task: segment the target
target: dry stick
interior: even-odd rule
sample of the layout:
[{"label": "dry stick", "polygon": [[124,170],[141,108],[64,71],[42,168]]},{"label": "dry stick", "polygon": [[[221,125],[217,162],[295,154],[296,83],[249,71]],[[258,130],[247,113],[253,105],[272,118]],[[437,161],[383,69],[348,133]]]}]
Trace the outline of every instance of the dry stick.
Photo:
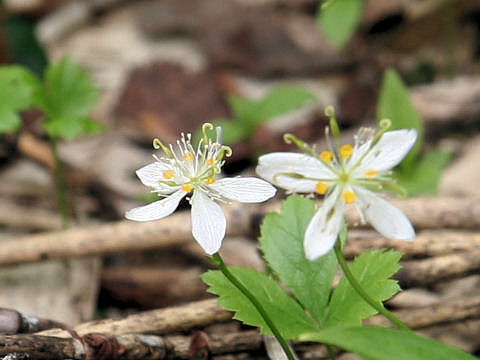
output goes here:
[{"label": "dry stick", "polygon": [[[186,331],[198,327],[203,327],[211,324],[229,321],[232,317],[231,313],[217,305],[217,299],[202,300],[204,301],[193,302],[185,305],[143,312],[118,320],[113,320],[109,319],[84,323],[74,327],[75,331],[82,335],[89,333],[102,333],[108,335],[118,335],[132,333],[164,334],[181,331]],[[60,336],[64,337],[69,336],[66,332],[59,330],[49,330],[41,333],[43,335]]]},{"label": "dry stick", "polygon": [[[89,344],[99,344],[96,348],[118,354],[118,359],[160,359],[175,358],[186,359],[190,358],[188,351],[191,340],[189,336],[160,336],[123,334],[135,328],[138,323],[134,318],[140,316],[145,320],[145,314],[152,314],[159,311],[169,311],[178,312],[181,307],[144,313],[130,316],[123,320],[109,321],[106,328],[110,333],[111,338],[98,334],[87,335],[92,339],[100,341],[90,341]],[[84,359],[85,351],[76,339],[41,336],[23,335],[7,336],[0,336],[0,343],[5,344],[0,349],[0,356],[13,352],[22,352],[30,354],[35,358],[42,359],[67,358]],[[480,319],[480,297],[451,301],[432,306],[397,311],[393,312],[415,330],[435,325],[451,323],[468,319]],[[223,334],[213,334],[209,337],[208,346],[212,354],[222,354],[243,351],[256,351],[262,347],[262,336],[255,330],[235,333]],[[191,321],[195,314],[189,313],[183,322],[178,317],[166,327],[173,331],[187,330],[184,323]],[[210,300],[186,305],[190,308],[205,308],[207,312],[223,312]],[[149,326],[148,332],[161,333],[165,330],[164,324],[160,323],[157,318],[153,318],[153,326]],[[368,324],[381,326],[388,325],[388,321],[382,316],[376,316],[368,320]],[[84,332],[90,330],[96,331],[100,329],[92,323],[87,323],[78,327],[79,331]],[[121,325],[117,328],[115,324],[124,323],[127,318],[134,323],[130,326]],[[202,326],[197,323],[191,327]],[[142,331],[148,330],[143,326]]]},{"label": "dry stick", "polygon": [[[0,243],[0,265],[7,265],[40,261],[47,259],[60,259],[64,258],[115,253],[126,251],[137,251],[155,248],[159,248],[182,244],[192,238],[190,227],[190,212],[181,212],[163,220],[145,223],[123,221],[87,228],[75,228],[64,231],[60,231],[14,239]],[[400,201],[397,205],[405,211],[412,221],[418,228],[439,227],[480,228],[480,202],[469,199],[457,198],[420,198]],[[250,233],[257,228],[267,210],[278,209],[280,203],[276,202],[268,207],[254,205],[236,204],[225,208],[227,219],[229,236]]]},{"label": "dry stick", "polygon": [[[59,259],[92,255],[116,253],[134,250],[142,250],[156,248],[163,248],[181,244],[192,239],[190,223],[190,212],[181,212],[163,220],[143,223],[124,221],[86,228],[74,228],[66,230],[23,237],[1,242],[0,247],[0,265],[7,265],[34,262],[50,259]],[[226,209],[229,218],[228,229],[230,234],[238,234],[247,232],[253,222],[259,215],[255,211],[251,211],[248,206],[231,206]]]},{"label": "dry stick", "polygon": [[456,252],[480,250],[480,233],[468,231],[441,229],[443,230],[425,230],[418,233],[416,239],[412,242],[392,240],[387,239],[375,232],[362,230],[353,231],[349,232],[349,238],[347,246],[344,249],[344,253],[347,258],[352,258],[372,249],[383,249],[381,248],[394,249],[404,253],[403,259],[414,257],[424,257],[444,255]]},{"label": "dry stick", "polygon": [[[85,323],[73,328],[81,335],[89,333],[102,333],[108,335],[120,335],[132,333],[166,334],[181,331],[187,331],[193,328],[204,327],[214,323],[224,322],[232,319],[232,314],[216,304],[217,299],[209,299],[180,306],[144,312],[129,316],[123,319],[115,320],[110,319]],[[435,305],[394,311],[393,313],[405,322],[412,328],[416,329],[441,324],[455,322],[467,319],[480,319],[480,296],[471,298],[445,302]],[[38,334],[52,336],[69,337],[67,332],[59,330],[48,330]],[[374,317],[371,321],[384,324],[381,319]]]},{"label": "dry stick", "polygon": [[416,261],[407,261],[402,263],[402,268],[394,277],[399,280],[402,287],[422,286],[436,283],[450,279],[461,277],[480,272],[480,249],[477,250],[442,256]]}]

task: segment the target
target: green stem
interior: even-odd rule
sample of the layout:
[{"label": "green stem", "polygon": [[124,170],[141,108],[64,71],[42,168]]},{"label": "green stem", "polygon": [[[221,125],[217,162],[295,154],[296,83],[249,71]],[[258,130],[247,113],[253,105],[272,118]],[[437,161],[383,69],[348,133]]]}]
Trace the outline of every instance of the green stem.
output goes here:
[{"label": "green stem", "polygon": [[64,171],[63,163],[59,157],[57,139],[51,137],[50,142],[52,151],[55,161],[55,176],[57,191],[57,197],[58,207],[60,214],[62,218],[62,226],[64,229],[70,227],[70,215],[67,198],[67,190]]},{"label": "green stem", "polygon": [[349,268],[345,259],[341,248],[340,241],[337,241],[334,249],[338,262],[344,273],[344,274],[352,286],[356,291],[366,302],[389,320],[399,328],[406,330],[411,330],[408,326],[399,319],[392,313],[385,308],[382,303],[376,301],[369,296],[361,286],[352,273]]},{"label": "green stem", "polygon": [[296,358],[292,352],[287,342],[280,333],[280,332],[271,319],[267,313],[262,305],[255,297],[245,286],[244,284],[233,275],[225,264],[219,253],[214,253],[212,257],[213,262],[217,265],[227,279],[239,290],[243,293],[254,306],[260,314],[280,344],[287,356],[289,360],[296,360]]}]

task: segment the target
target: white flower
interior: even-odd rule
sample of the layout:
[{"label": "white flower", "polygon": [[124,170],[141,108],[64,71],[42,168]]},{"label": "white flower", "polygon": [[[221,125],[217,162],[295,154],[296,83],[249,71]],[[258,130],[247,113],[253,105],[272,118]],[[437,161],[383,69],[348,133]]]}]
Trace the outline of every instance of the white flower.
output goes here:
[{"label": "white flower", "polygon": [[152,188],[162,199],[142,207],[138,207],[126,212],[125,217],[130,220],[141,221],[149,221],[163,218],[174,212],[182,198],[191,193],[189,200],[192,207],[191,218],[193,236],[202,247],[206,253],[211,254],[218,252],[226,230],[226,221],[224,213],[217,202],[228,203],[232,201],[245,202],[261,202],[273,197],[276,191],[274,187],[260,179],[252,177],[242,178],[241,177],[216,179],[224,163],[223,159],[224,155],[230,155],[231,149],[220,144],[221,129],[217,127],[217,141],[212,141],[206,134],[205,128],[211,128],[211,124],[204,124],[204,136],[195,150],[191,144],[191,134],[182,135],[181,140],[177,141],[177,147],[166,147],[158,139],[154,139],[154,147],[163,149],[165,156],[161,157],[154,156],[156,161],[139,169],[136,173],[143,184]]},{"label": "white flower", "polygon": [[366,220],[381,234],[387,238],[401,240],[414,240],[415,233],[411,223],[401,211],[370,190],[380,190],[393,183],[390,170],[404,158],[416,141],[417,134],[415,130],[404,129],[385,132],[384,130],[375,135],[373,129],[361,129],[355,137],[355,145],[337,145],[337,151],[324,151],[319,154],[298,139],[290,137],[310,154],[288,153],[272,153],[260,157],[257,169],[257,174],[278,186],[291,192],[306,193],[314,193],[325,195],[324,203],[312,218],[307,228],[304,239],[304,248],[307,259],[313,260],[329,252],[333,247],[342,227],[345,207],[349,204],[354,204],[361,214],[362,220]]}]

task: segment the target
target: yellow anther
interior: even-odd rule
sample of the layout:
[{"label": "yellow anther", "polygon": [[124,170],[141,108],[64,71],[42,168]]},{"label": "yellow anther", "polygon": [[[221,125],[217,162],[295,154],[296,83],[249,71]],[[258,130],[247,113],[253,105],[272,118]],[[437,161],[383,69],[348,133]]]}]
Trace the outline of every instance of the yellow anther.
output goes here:
[{"label": "yellow anther", "polygon": [[187,192],[191,192],[193,189],[193,187],[189,184],[185,184],[181,185],[181,190]]},{"label": "yellow anther", "polygon": [[352,154],[353,150],[354,149],[352,145],[348,144],[347,144],[340,146],[340,156],[345,159],[346,158],[347,158]]},{"label": "yellow anther", "polygon": [[342,198],[344,199],[345,203],[350,204],[354,203],[356,198],[355,193],[352,191],[345,191],[344,193],[343,191]]},{"label": "yellow anther", "polygon": [[368,179],[372,179],[376,177],[379,173],[377,170],[370,169],[366,171],[365,170],[364,176]]},{"label": "yellow anther", "polygon": [[207,185],[211,185],[211,184],[215,183],[216,180],[213,178],[207,178],[205,181],[205,182]]},{"label": "yellow anther", "polygon": [[319,157],[323,162],[328,163],[332,161],[333,157],[332,152],[328,151],[322,151],[319,156]]},{"label": "yellow anther", "polygon": [[208,159],[206,163],[207,163],[208,166],[210,166],[214,165],[215,161],[215,159],[211,158],[209,159]]},{"label": "yellow anther", "polygon": [[163,177],[167,179],[170,179],[174,177],[174,171],[172,170],[164,170],[163,173]]},{"label": "yellow anther", "polygon": [[187,162],[191,162],[195,159],[195,155],[191,152],[188,152],[183,155],[183,160]]},{"label": "yellow anther", "polygon": [[318,194],[323,195],[327,192],[328,186],[327,184],[320,182],[318,182],[315,186],[315,192]]}]

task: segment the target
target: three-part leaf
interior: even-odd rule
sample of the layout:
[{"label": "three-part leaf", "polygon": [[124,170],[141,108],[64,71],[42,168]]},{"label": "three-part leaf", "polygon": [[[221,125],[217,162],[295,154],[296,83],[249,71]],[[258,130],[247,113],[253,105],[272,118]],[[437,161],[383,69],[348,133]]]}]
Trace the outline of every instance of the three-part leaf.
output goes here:
[{"label": "three-part leaf", "polygon": [[[381,302],[388,299],[401,290],[396,280],[388,279],[399,270],[400,266],[398,263],[402,255],[401,253],[391,250],[387,251],[377,250],[373,250],[357,257],[349,267],[351,271],[364,290],[376,301]],[[325,323],[326,327],[342,325],[360,325],[362,320],[374,315],[377,311],[368,304],[356,291],[344,276],[333,293],[331,298]]]},{"label": "three-part leaf", "polygon": [[73,62],[65,58],[57,64],[49,66],[46,72],[45,77],[44,89],[38,105],[42,108],[47,117],[44,123],[44,127],[50,136],[60,138],[71,139],[79,135],[86,133],[96,132],[101,129],[101,125],[95,124],[88,116],[98,101],[98,91],[95,87],[89,74]]},{"label": "three-part leaf", "polygon": [[267,215],[261,227],[261,236],[259,240],[265,258],[270,266],[279,277],[283,283],[289,287],[300,302],[316,319],[319,323],[323,323],[326,308],[330,294],[332,282],[337,269],[335,255],[332,251],[315,261],[306,260],[303,247],[304,234],[310,220],[316,211],[313,201],[297,195],[289,196],[284,202],[281,213],[271,213]]},{"label": "three-part leaf", "polygon": [[[229,267],[229,269],[237,279],[241,281],[263,306],[269,316],[278,328],[284,338],[290,339],[298,337],[300,333],[315,331],[318,329],[313,321],[305,312],[296,301],[291,298],[276,281],[264,274],[253,269]],[[241,292],[224,276],[222,272],[217,270],[213,271],[212,270],[203,274],[202,278],[210,287],[208,291],[219,296],[219,304],[223,307],[236,313],[235,318],[249,325],[258,326],[264,334],[272,334],[268,326],[247,297]]]}]

